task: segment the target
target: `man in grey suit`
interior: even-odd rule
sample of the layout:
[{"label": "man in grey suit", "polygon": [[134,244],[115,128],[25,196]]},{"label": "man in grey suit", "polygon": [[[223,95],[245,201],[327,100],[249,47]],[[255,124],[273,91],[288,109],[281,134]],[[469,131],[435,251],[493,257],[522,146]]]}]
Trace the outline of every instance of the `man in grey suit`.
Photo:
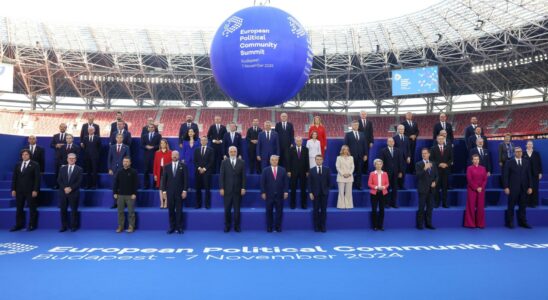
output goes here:
[{"label": "man in grey suit", "polygon": [[80,195],[80,188],[82,181],[83,173],[83,169],[76,165],[77,156],[73,153],[69,153],[67,159],[68,164],[61,167],[57,181],[59,188],[59,192],[61,219],[62,226],[59,232],[65,232],[69,226],[68,217],[68,205],[71,209],[70,227],[72,232],[77,231],[79,223],[78,216],[78,210]]},{"label": "man in grey suit", "polygon": [[246,191],[245,188],[246,179],[245,172],[245,163],[242,159],[238,158],[237,148],[235,146],[231,146],[228,150],[229,158],[222,161],[220,171],[219,179],[220,195],[224,197],[225,227],[223,232],[229,232],[231,227],[232,207],[234,210],[234,229],[237,233],[241,231],[240,224],[240,205],[242,196],[244,196]]}]

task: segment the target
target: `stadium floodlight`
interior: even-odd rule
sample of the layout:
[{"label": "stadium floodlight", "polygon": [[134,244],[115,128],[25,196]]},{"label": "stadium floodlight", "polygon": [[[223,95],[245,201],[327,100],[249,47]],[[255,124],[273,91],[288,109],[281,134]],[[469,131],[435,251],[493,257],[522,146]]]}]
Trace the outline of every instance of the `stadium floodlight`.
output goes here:
[{"label": "stadium floodlight", "polygon": [[480,19],[479,18],[476,22],[476,24],[474,30],[478,31],[483,29],[483,27],[485,23],[486,22]]}]

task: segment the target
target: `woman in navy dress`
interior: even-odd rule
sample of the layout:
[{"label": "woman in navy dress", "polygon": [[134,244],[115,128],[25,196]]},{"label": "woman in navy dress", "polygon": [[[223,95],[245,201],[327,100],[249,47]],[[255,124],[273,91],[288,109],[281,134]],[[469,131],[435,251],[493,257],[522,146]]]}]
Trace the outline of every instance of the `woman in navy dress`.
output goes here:
[{"label": "woman in navy dress", "polygon": [[189,129],[187,133],[189,140],[183,142],[182,153],[182,161],[186,164],[188,172],[189,180],[189,187],[194,187],[195,180],[194,161],[193,163],[194,150],[200,146],[199,140],[196,140],[195,133],[193,129]]}]

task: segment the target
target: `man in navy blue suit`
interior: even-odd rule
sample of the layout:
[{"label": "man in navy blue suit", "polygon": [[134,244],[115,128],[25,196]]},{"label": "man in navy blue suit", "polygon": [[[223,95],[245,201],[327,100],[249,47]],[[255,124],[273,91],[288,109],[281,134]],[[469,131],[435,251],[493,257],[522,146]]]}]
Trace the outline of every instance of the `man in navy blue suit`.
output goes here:
[{"label": "man in navy blue suit", "polygon": [[141,136],[141,145],[144,151],[143,155],[144,165],[144,188],[148,190],[151,186],[150,181],[150,175],[153,171],[153,167],[155,152],[159,149],[159,145],[162,138],[161,134],[156,132],[156,126],[153,124],[148,124],[148,132]]},{"label": "man in navy blue suit", "polygon": [[[50,146],[55,152],[54,162],[55,166],[55,178],[58,178],[59,170],[64,161],[63,160],[63,148],[66,144],[66,140],[67,132],[66,134],[67,125],[64,123],[60,123],[59,128],[60,132],[54,135],[53,136],[51,141]],[[58,188],[58,185],[55,183],[53,188],[56,189]]]},{"label": "man in navy blue suit", "polygon": [[454,140],[453,129],[451,123],[447,123],[447,116],[444,112],[439,115],[439,122],[434,125],[433,132],[433,140],[435,141],[440,133],[440,131],[445,130],[447,134],[446,138],[448,142],[448,144],[452,144]]},{"label": "man in navy blue suit", "polygon": [[259,134],[257,146],[257,158],[261,163],[262,170],[269,165],[270,156],[274,155],[279,156],[279,143],[277,131],[271,130],[271,121],[264,121],[264,130],[261,132]]},{"label": "man in navy blue suit", "polygon": [[27,203],[30,211],[27,231],[32,231],[36,229],[38,212],[37,213],[38,201],[38,194],[40,190],[40,178],[41,180],[39,165],[35,162],[30,160],[31,152],[27,149],[23,149],[21,152],[21,161],[17,163],[13,171],[11,187],[11,194],[16,202],[16,225],[10,229],[11,232],[23,229],[25,220],[25,213],[24,209]]},{"label": "man in navy blue suit", "polygon": [[407,138],[409,138],[409,145],[411,161],[410,165],[411,169],[410,171],[413,172],[415,157],[416,144],[419,133],[419,128],[416,122],[413,121],[413,115],[411,112],[407,112],[406,115],[406,120],[401,123],[404,127],[405,128],[404,133]]},{"label": "man in navy blue suit", "polygon": [[114,132],[118,131],[118,122],[120,122],[120,121],[124,123],[124,129],[127,130],[128,130],[128,128],[127,123],[124,122],[122,117],[122,113],[121,111],[117,111],[116,114],[116,121],[112,122],[110,128],[110,132],[111,136]]},{"label": "man in navy blue suit", "polygon": [[[83,169],[75,164],[77,159],[77,155],[73,153],[69,153],[67,160],[68,164],[61,167],[59,176],[57,179],[59,186],[59,204],[61,216],[61,228],[58,232],[65,232],[69,226],[68,216],[68,205],[71,209],[70,228],[72,232],[77,230],[79,225],[78,210],[80,195],[80,190],[83,174]],[[88,128],[92,129],[93,127]]]},{"label": "man in navy blue suit", "polygon": [[183,142],[189,140],[188,131],[189,129],[193,129],[195,134],[195,137],[199,137],[199,131],[198,126],[197,124],[193,122],[193,118],[191,115],[187,115],[186,118],[186,122],[182,123],[180,127],[179,134],[179,145],[181,149],[183,146]]},{"label": "man in navy blue suit", "polygon": [[222,144],[224,135],[227,131],[225,126],[221,124],[221,116],[214,116],[214,124],[211,125],[208,131],[207,136],[209,140],[210,144],[213,149],[215,154],[214,161],[213,172],[218,173],[220,169],[220,163],[223,159],[224,153],[224,149]]},{"label": "man in navy blue suit", "polygon": [[[466,126],[464,138],[465,142],[467,142],[470,136],[474,135],[476,127],[478,127],[478,121],[476,117],[474,116],[472,116],[470,122],[470,124],[467,128]],[[483,131],[481,131],[481,135],[483,136]]]},{"label": "man in navy blue suit", "polygon": [[470,136],[469,136],[467,141],[466,142],[466,146],[469,152],[470,150],[476,146],[476,143],[477,139],[483,139],[484,141],[484,146],[486,146],[486,144],[485,144],[487,140],[485,136],[482,135],[482,128],[479,126],[478,125],[475,129],[475,133]]},{"label": "man in navy blue suit", "polygon": [[239,157],[241,160],[242,146],[242,138],[240,133],[236,132],[237,128],[237,127],[236,123],[230,121],[229,126],[229,131],[224,135],[223,140],[224,154],[223,159],[225,159],[229,157],[229,148],[232,146],[236,147],[238,155],[238,159]]},{"label": "man in navy blue suit", "polygon": [[88,128],[87,136],[86,134],[81,141],[82,146],[84,150],[84,154],[85,169],[87,174],[89,178],[87,182],[87,188],[93,189],[97,189],[98,174],[98,170],[100,161],[101,141],[100,136],[95,133],[95,128],[92,126]]},{"label": "man in navy blue suit", "polygon": [[309,196],[313,204],[313,209],[314,231],[317,232],[326,232],[327,200],[328,200],[330,183],[330,170],[328,167],[322,166],[323,162],[323,157],[320,155],[316,155],[315,158],[316,166],[314,166],[310,169],[308,178]]},{"label": "man in navy blue suit", "polygon": [[188,184],[188,172],[187,167],[184,162],[179,161],[179,151],[172,151],[172,162],[164,166],[163,170],[163,174],[161,177],[161,183],[162,197],[167,198],[169,217],[169,222],[170,226],[167,232],[169,234],[175,233],[182,234],[183,230],[182,226],[183,222],[182,207],[183,207],[182,203],[187,196]]},{"label": "man in navy blue suit", "polygon": [[65,146],[61,148],[61,159],[66,162],[69,154],[72,153],[79,155],[81,149],[75,142],[74,144],[74,139],[72,134],[66,134],[66,144]]},{"label": "man in navy blue suit", "polygon": [[28,137],[28,146],[24,147],[24,149],[28,149],[31,153],[31,160],[36,162],[39,164],[41,173],[44,173],[45,167],[45,149],[40,146],[36,144],[36,138],[33,134]]},{"label": "man in navy blue suit", "polygon": [[503,179],[503,186],[505,194],[509,195],[508,202],[508,206],[505,215],[505,226],[509,228],[514,228],[513,222],[514,218],[514,209],[517,202],[518,206],[518,226],[526,228],[531,228],[527,221],[526,217],[527,195],[532,194],[532,177],[530,169],[529,161],[522,158],[523,154],[521,147],[514,147],[514,158],[509,160],[504,164]]},{"label": "man in navy blue suit", "polygon": [[158,126],[157,127],[155,123],[154,125],[154,118],[150,117],[148,118],[147,119],[147,123],[142,128],[141,135],[140,135],[141,137],[149,132],[149,128],[147,128],[151,125],[154,126],[154,131],[155,133],[159,133]]},{"label": "man in navy blue suit", "polygon": [[293,146],[295,142],[294,135],[294,128],[292,123],[288,122],[288,117],[285,112],[280,115],[280,122],[277,122],[275,126],[275,131],[277,132],[279,140],[280,165],[287,169],[289,168],[289,160],[290,150]]},{"label": "man in navy blue suit", "polygon": [[112,132],[111,131],[110,139],[110,143],[111,145],[116,144],[118,135],[121,134],[123,138],[122,143],[128,146],[131,146],[131,135],[129,131],[127,129],[127,124],[123,121],[118,121],[116,131]]},{"label": "man in navy blue suit", "polygon": [[421,151],[422,160],[416,163],[417,190],[419,194],[419,203],[416,218],[416,223],[417,229],[421,230],[425,227],[434,230],[435,228],[432,224],[433,198],[433,194],[438,182],[438,170],[435,164],[430,159],[430,150],[424,147]]},{"label": "man in navy blue suit", "polygon": [[361,180],[363,169],[363,165],[367,160],[368,147],[367,140],[363,132],[358,131],[359,127],[359,122],[355,119],[352,123],[352,131],[345,133],[344,144],[348,146],[350,153],[353,157],[354,163],[354,188],[361,189]]},{"label": "man in navy blue suit", "polygon": [[[289,180],[286,171],[283,167],[278,166],[279,158],[276,154],[270,157],[270,166],[265,167],[262,172],[260,184],[261,192],[261,198],[266,201],[266,210],[267,232],[272,232],[273,228],[278,232],[282,231],[283,200],[288,198]],[[273,217],[274,211],[275,208],[275,214]]]},{"label": "man in navy blue suit", "polygon": [[[119,133],[116,137],[116,144],[110,146],[108,155],[107,160],[108,174],[115,176],[118,171],[123,168],[123,157],[130,157],[130,149],[128,145],[123,144],[123,135]],[[111,209],[117,208],[117,202],[115,201]]]},{"label": "man in navy blue suit", "polygon": [[205,190],[205,208],[209,210],[211,203],[211,178],[214,167],[214,158],[215,156],[214,149],[208,146],[208,139],[206,136],[202,136],[200,140],[201,146],[196,148],[194,151],[193,160],[195,167],[195,190],[196,199],[195,208],[198,209],[202,207],[202,190]]},{"label": "man in navy blue suit", "polygon": [[405,127],[401,124],[397,126],[397,133],[393,136],[394,142],[394,146],[399,149],[402,153],[404,158],[404,167],[402,177],[398,179],[398,186],[400,190],[404,188],[405,177],[407,170],[411,170],[410,166],[411,160],[411,155],[410,151],[409,138],[406,137],[404,133]]},{"label": "man in navy blue suit", "polygon": [[80,145],[83,149],[83,143],[84,137],[88,135],[90,126],[91,127],[93,127],[95,131],[94,131],[97,136],[100,136],[100,127],[99,125],[94,123],[94,115],[89,113],[88,118],[88,122],[83,124],[81,128],[80,137]]},{"label": "man in navy blue suit", "polygon": [[468,166],[472,164],[472,156],[474,155],[478,155],[480,159],[480,165],[484,166],[485,167],[487,172],[487,176],[490,176],[492,171],[492,166],[491,157],[488,150],[482,146],[484,146],[484,140],[481,138],[476,140],[476,147],[472,148],[470,151]]},{"label": "man in navy blue suit", "polygon": [[382,149],[378,157],[380,159],[383,161],[383,165],[382,170],[387,172],[389,180],[390,195],[389,200],[385,202],[385,207],[389,207],[398,208],[397,200],[398,188],[398,178],[403,178],[404,168],[404,156],[400,150],[394,146],[395,142],[393,138],[387,138],[387,147]]}]

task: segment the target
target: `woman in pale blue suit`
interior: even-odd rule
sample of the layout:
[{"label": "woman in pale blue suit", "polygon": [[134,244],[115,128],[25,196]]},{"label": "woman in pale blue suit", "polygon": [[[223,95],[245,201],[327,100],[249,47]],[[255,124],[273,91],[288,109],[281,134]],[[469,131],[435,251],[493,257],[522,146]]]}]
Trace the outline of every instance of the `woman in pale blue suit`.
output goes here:
[{"label": "woman in pale blue suit", "polygon": [[188,170],[189,182],[189,187],[194,187],[195,179],[195,175],[193,158],[195,149],[200,147],[199,140],[196,140],[195,133],[193,129],[189,129],[187,133],[189,140],[183,142],[182,153],[182,160],[186,165]]}]

